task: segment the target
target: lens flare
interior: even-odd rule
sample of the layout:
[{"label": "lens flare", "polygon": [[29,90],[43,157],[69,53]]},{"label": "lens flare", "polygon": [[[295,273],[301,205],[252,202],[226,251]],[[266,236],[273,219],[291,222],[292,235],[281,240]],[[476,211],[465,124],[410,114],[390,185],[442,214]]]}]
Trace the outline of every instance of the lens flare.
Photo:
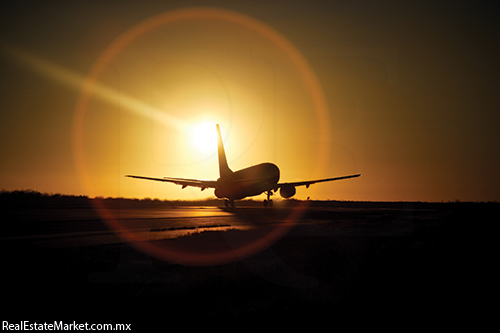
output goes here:
[{"label": "lens flare", "polygon": [[[84,126],[84,121],[89,101],[94,94],[100,95],[98,80],[108,65],[121,53],[124,48],[144,35],[157,29],[177,22],[193,20],[211,20],[215,22],[243,28],[269,42],[287,58],[291,65],[291,70],[297,72],[313,102],[315,114],[318,118],[319,152],[315,166],[321,173],[328,158],[327,140],[329,128],[327,106],[321,87],[314,73],[305,59],[297,49],[285,38],[278,32],[261,22],[248,16],[229,10],[206,8],[190,8],[167,12],[150,18],[136,25],[121,35],[110,44],[98,58],[90,71],[76,104],[74,120],[73,143],[73,150],[78,171],[83,181],[83,185],[92,192],[93,185],[87,169],[83,146]],[[99,200],[95,200],[97,210],[106,223],[124,239],[139,250],[160,259],[187,265],[216,265],[238,260],[252,255],[270,246],[286,234],[293,226],[294,221],[302,217],[304,212],[307,208],[307,204],[301,205],[287,217],[286,222],[270,227],[268,232],[252,241],[233,246],[225,252],[198,252],[187,249],[182,251],[177,248],[171,248],[167,243],[158,243],[145,239],[123,226],[115,216]],[[211,146],[210,140],[205,137],[205,130],[208,138],[208,126],[202,124],[193,131],[193,140],[202,149]],[[184,123],[179,123],[173,118],[167,116],[166,122],[175,127],[184,127]],[[140,110],[142,107],[133,107],[132,110]]]}]

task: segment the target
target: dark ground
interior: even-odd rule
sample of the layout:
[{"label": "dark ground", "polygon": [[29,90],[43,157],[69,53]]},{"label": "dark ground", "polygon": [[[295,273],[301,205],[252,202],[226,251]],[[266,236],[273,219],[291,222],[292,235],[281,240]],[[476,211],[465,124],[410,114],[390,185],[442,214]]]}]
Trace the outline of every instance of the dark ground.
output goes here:
[{"label": "dark ground", "polygon": [[[324,202],[312,204],[301,224],[269,248],[248,258],[222,265],[194,267],[168,263],[142,254],[125,243],[77,247],[51,248],[13,240],[5,236],[22,233],[23,228],[33,228],[28,211],[37,205],[2,205],[2,222],[5,227],[1,242],[3,270],[2,320],[13,322],[20,320],[51,322],[60,320],[95,323],[132,323],[132,329],[160,327],[170,330],[204,327],[282,330],[287,327],[334,328],[341,324],[401,327],[467,325],[478,328],[495,315],[496,291],[493,227],[498,221],[498,203],[382,203]],[[229,234],[209,232],[171,241],[195,244],[219,237],[222,242]],[[57,216],[58,206],[49,207]],[[73,206],[65,204],[64,209],[70,211]]]}]

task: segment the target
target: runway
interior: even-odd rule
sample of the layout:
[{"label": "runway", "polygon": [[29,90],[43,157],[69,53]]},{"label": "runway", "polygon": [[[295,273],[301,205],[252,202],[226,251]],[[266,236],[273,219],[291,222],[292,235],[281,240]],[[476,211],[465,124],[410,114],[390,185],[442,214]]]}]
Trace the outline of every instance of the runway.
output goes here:
[{"label": "runway", "polygon": [[[240,207],[236,209],[208,206],[137,208],[110,207],[102,211],[98,209],[81,208],[41,209],[24,210],[7,216],[13,225],[1,236],[0,241],[43,247],[69,247],[92,246],[126,242],[127,235],[132,235],[136,241],[154,241],[179,238],[209,232],[248,231],[258,229],[270,229],[281,227],[289,232],[297,228],[303,233],[311,236],[315,235],[328,236],[379,234],[384,231],[412,233],[413,228],[411,219],[405,218],[405,210],[392,210],[365,211],[357,219],[352,217],[361,213],[361,209],[297,207],[278,207],[272,208],[250,207]],[[380,218],[385,218],[384,227],[380,223]]]},{"label": "runway", "polygon": [[[66,214],[54,215],[52,211],[40,210],[31,212],[30,216],[23,216],[24,220],[29,219],[21,235],[12,235],[8,237],[2,237],[2,241],[16,241],[28,243],[36,246],[59,247],[100,245],[120,243],[124,241],[120,236],[120,229],[113,229],[113,225],[119,225],[143,240],[152,240],[167,239],[186,236],[194,232],[201,232],[205,230],[224,230],[230,228],[245,228],[243,224],[231,219],[232,215],[214,207],[185,207],[180,208],[158,209],[110,209],[106,212],[111,221],[101,216],[96,212],[85,209],[66,210]],[[43,223],[43,229],[39,227]],[[232,220],[231,224],[227,220]]]},{"label": "runway", "polygon": [[[190,206],[154,204],[108,203],[106,213],[89,205],[15,207],[2,210],[1,260],[4,269],[3,284],[18,291],[3,300],[9,306],[5,316],[12,320],[18,313],[85,321],[108,319],[112,308],[119,322],[134,322],[141,327],[146,317],[148,323],[158,325],[167,320],[189,322],[194,316],[203,322],[218,318],[218,325],[243,320],[255,329],[269,322],[277,328],[287,323],[294,326],[290,318],[324,324],[330,320],[321,315],[326,309],[329,313],[362,316],[377,313],[377,318],[404,317],[411,321],[422,320],[421,311],[441,313],[443,308],[456,315],[466,316],[485,302],[479,297],[492,292],[484,277],[493,276],[493,243],[487,239],[493,233],[488,222],[498,219],[499,204],[356,203],[312,203],[299,210],[293,206],[278,206],[268,209],[242,206],[232,210],[211,206]],[[90,310],[74,312],[76,308]]]}]

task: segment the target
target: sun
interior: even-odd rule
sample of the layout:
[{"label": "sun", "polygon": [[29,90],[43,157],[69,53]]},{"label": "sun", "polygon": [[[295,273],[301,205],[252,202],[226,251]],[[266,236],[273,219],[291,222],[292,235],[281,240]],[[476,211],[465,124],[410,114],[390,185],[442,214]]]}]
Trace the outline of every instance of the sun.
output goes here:
[{"label": "sun", "polygon": [[191,140],[194,147],[199,153],[205,154],[209,154],[215,152],[217,146],[216,127],[214,123],[208,122],[204,122],[194,125],[191,131]]}]

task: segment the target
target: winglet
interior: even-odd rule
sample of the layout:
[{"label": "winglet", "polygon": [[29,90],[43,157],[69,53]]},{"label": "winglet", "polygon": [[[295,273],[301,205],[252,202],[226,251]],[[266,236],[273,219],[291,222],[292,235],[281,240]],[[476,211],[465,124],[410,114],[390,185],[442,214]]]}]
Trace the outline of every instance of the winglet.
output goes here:
[{"label": "winglet", "polygon": [[219,124],[216,124],[217,133],[218,147],[218,156],[219,168],[220,176],[221,178],[225,178],[230,175],[232,174],[232,170],[230,169],[228,165],[224,148],[221,134]]}]

